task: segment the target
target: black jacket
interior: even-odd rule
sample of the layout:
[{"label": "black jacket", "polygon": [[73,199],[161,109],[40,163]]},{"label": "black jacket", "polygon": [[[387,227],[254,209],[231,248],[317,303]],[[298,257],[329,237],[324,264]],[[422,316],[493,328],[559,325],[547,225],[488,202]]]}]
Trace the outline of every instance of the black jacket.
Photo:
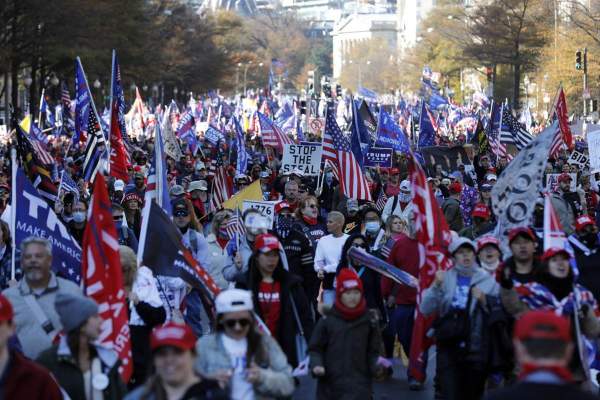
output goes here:
[{"label": "black jacket", "polygon": [[[289,364],[295,367],[303,360],[297,360],[296,345],[296,336],[299,332],[292,306],[291,299],[294,301],[307,342],[312,334],[314,324],[310,307],[302,286],[302,279],[286,270],[279,264],[277,275],[273,277],[280,282],[281,286],[280,298],[281,304],[281,312],[278,327],[277,340],[288,360]],[[261,319],[263,318],[258,299],[258,291],[260,280],[257,275],[259,271],[253,271],[257,268],[254,264],[252,257],[249,263],[249,267],[247,272],[237,276],[236,281],[236,288],[240,288],[252,291],[255,312]]]},{"label": "black jacket", "polygon": [[310,363],[311,370],[316,366],[324,366],[326,376],[318,378],[317,399],[322,400],[338,399],[349,400],[362,400],[371,398],[372,380],[376,370],[376,362],[378,358],[381,340],[377,319],[372,312],[368,312],[354,320],[350,321],[344,319],[334,307],[325,318],[321,318],[317,324],[309,345]]},{"label": "black jacket", "polygon": [[591,291],[595,299],[600,299],[600,247],[596,246],[585,252],[576,246],[572,246],[574,250],[576,260],[580,275],[577,282],[586,288]]},{"label": "black jacket", "polygon": [[532,400],[536,399],[551,400],[591,400],[599,398],[590,393],[582,391],[576,387],[571,385],[548,384],[525,382],[520,382],[513,386],[502,389],[491,391],[485,398],[485,400],[503,400],[507,399],[514,400]]}]

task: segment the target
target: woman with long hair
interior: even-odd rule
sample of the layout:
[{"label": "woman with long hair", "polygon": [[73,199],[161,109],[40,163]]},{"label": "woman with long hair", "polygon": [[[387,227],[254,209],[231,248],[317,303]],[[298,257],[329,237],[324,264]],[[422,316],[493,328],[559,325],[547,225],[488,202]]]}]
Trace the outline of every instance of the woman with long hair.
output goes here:
[{"label": "woman with long hair", "polygon": [[292,370],[284,354],[273,337],[258,330],[254,316],[254,306],[251,292],[239,289],[230,289],[221,292],[215,300],[216,318],[215,333],[201,337],[196,346],[197,351],[196,370],[204,377],[217,380],[223,388],[227,389],[232,400],[284,398],[293,394],[294,382],[291,372]]},{"label": "woman with long hair", "polygon": [[141,211],[143,203],[143,200],[141,196],[135,192],[132,192],[125,194],[122,203],[127,224],[134,232],[138,238],[140,237],[141,225]]},{"label": "woman with long hair", "polygon": [[[6,289],[9,285],[10,280],[12,279],[11,274],[12,249],[10,231],[9,225],[5,221],[0,221],[0,291]],[[20,280],[22,273],[20,266],[20,263],[15,263],[15,275],[14,280],[16,281]]]},{"label": "woman with long hair", "polygon": [[311,241],[313,248],[316,248],[317,242],[319,239],[327,234],[327,230],[325,222],[319,215],[319,202],[315,196],[310,195],[299,201],[295,213],[296,221],[292,226],[292,228],[301,232]]},{"label": "woman with long hair", "polygon": [[119,371],[120,362],[117,355],[111,348],[105,347],[97,343],[101,331],[102,319],[98,314],[98,306],[94,300],[84,296],[59,293],[56,298],[55,307],[61,321],[65,335],[61,337],[58,344],[41,353],[37,361],[51,372],[60,386],[64,389],[71,399],[84,399],[88,400],[107,399],[115,400],[122,399],[127,390],[121,379]]},{"label": "woman with long hair", "polygon": [[269,234],[262,234],[256,237],[254,250],[249,262],[248,273],[241,275],[235,287],[246,289],[252,293],[255,312],[265,323],[271,334],[278,342],[291,365],[295,367],[302,361],[298,359],[296,346],[295,335],[304,332],[306,339],[312,334],[313,322],[312,315],[299,277],[287,271],[283,266],[281,255],[283,251],[280,243],[276,236]]}]

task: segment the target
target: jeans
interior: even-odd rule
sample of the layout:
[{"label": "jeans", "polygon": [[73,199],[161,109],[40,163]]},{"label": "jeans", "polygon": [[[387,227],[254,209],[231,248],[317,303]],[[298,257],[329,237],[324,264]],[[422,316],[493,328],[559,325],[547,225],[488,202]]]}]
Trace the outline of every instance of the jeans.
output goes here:
[{"label": "jeans", "polygon": [[[389,323],[384,335],[385,339],[386,355],[392,356],[393,348],[394,338],[397,336],[400,343],[406,355],[410,355],[411,342],[413,330],[415,313],[415,305],[398,305],[394,308],[387,308]],[[427,356],[424,356],[425,362],[424,369],[426,369]],[[409,379],[412,377],[407,369],[407,375]],[[390,353],[390,341],[392,351]]]}]

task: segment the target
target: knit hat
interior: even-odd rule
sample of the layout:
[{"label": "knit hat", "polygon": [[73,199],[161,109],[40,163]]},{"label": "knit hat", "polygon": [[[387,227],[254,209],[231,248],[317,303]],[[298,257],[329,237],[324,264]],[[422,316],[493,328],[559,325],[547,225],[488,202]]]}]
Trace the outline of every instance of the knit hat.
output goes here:
[{"label": "knit hat", "polygon": [[69,333],[82,325],[91,317],[98,314],[98,305],[93,299],[84,296],[65,293],[58,293],[55,302],[55,309],[58,314],[65,333]]},{"label": "knit hat", "polygon": [[358,289],[361,293],[364,293],[363,289],[363,285],[361,279],[353,269],[349,268],[342,268],[336,279],[336,297],[339,297],[345,292],[352,289]]}]

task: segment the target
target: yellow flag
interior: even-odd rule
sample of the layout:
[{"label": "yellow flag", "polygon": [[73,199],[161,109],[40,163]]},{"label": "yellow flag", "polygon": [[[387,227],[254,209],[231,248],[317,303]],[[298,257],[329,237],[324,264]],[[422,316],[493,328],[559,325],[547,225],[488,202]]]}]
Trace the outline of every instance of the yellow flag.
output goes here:
[{"label": "yellow flag", "polygon": [[30,131],[31,123],[31,119],[29,115],[27,115],[19,124],[22,129],[26,132],[29,133]]},{"label": "yellow flag", "polygon": [[259,201],[263,201],[263,195],[260,180],[257,180],[241,191],[237,193],[229,199],[222,204],[224,209],[236,210],[234,209],[239,208],[241,212],[244,200],[248,200]]}]

